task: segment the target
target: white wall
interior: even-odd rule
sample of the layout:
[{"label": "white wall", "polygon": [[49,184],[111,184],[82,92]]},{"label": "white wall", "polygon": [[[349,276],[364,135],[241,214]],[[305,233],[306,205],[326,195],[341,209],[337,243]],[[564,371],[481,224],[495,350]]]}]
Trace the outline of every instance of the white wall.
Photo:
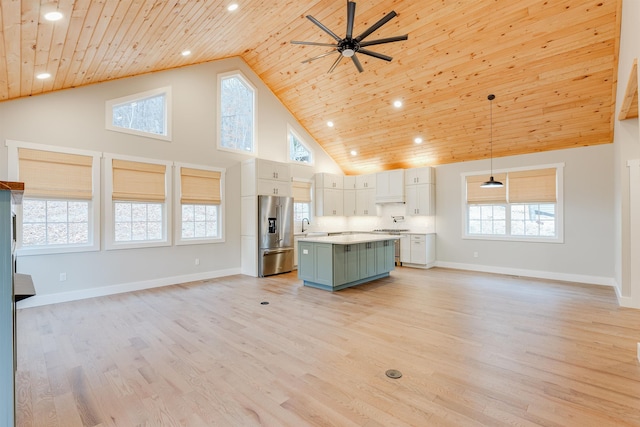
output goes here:
[{"label": "white wall", "polygon": [[614,158],[615,196],[615,240],[614,244],[615,284],[622,305],[631,307],[640,308],[640,277],[631,278],[631,267],[637,261],[631,251],[631,226],[629,172],[627,161],[640,159],[640,131],[638,118],[621,121],[617,120],[628,82],[633,60],[640,58],[640,3],[636,0],[624,0],[622,6],[622,21],[618,70],[618,81],[616,97],[616,116],[614,132],[614,142],[615,154]]},{"label": "white wall", "polygon": [[[287,124],[291,124],[312,148],[316,158],[314,167],[299,165],[293,166],[293,176],[310,179],[316,171],[342,173],[337,165],[294,119],[290,113],[241,59],[233,58],[219,61],[0,103],[0,141],[12,140],[197,164],[227,168],[226,182],[225,243],[106,251],[91,252],[40,256],[21,256],[18,260],[18,271],[32,275],[38,296],[25,301],[25,305],[97,295],[123,290],[161,285],[237,273],[240,269],[240,162],[249,157],[216,149],[217,74],[238,69],[257,87],[257,140],[259,157],[283,162],[287,161]],[[173,99],[173,141],[169,142],[105,130],[105,101],[164,86],[171,86]],[[0,149],[0,178],[8,180],[7,149],[3,143]],[[66,272],[67,280],[60,283],[59,274]],[[199,258],[201,264],[195,265],[195,258]]]},{"label": "white wall", "polygon": [[[613,144],[596,146],[493,159],[494,173],[504,169],[559,163],[564,163],[564,243],[547,243],[477,240],[463,239],[462,173],[476,172],[489,174],[489,162],[485,160],[438,166],[436,170],[436,201],[437,265],[458,268],[611,285],[614,271],[613,246],[614,242],[613,197],[614,188],[613,171]],[[473,253],[478,252],[478,257],[474,258]]]}]

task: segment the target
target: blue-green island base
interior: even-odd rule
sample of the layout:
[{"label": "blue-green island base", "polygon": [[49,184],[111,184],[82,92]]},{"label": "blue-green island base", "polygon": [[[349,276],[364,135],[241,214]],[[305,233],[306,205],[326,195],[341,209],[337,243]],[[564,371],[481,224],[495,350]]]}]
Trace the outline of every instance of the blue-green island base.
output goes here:
[{"label": "blue-green island base", "polygon": [[336,286],[331,286],[323,284],[305,280],[303,282],[304,286],[305,286],[331,291],[336,291],[351,287],[372,281],[390,276],[389,272],[370,277],[357,280],[347,283]]}]

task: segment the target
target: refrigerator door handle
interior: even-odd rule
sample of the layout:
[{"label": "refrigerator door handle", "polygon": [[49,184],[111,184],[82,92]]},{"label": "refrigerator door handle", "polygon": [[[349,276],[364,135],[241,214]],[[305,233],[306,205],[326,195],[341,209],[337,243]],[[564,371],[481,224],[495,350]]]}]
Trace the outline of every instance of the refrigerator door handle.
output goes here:
[{"label": "refrigerator door handle", "polygon": [[282,242],[283,240],[282,232],[283,228],[282,208],[279,204],[276,209],[277,209],[277,216],[279,224],[278,233],[278,238],[279,236],[278,242]]},{"label": "refrigerator door handle", "polygon": [[290,250],[291,252],[293,248],[281,248],[283,249],[265,250],[263,252],[263,256],[271,255],[289,252]]}]

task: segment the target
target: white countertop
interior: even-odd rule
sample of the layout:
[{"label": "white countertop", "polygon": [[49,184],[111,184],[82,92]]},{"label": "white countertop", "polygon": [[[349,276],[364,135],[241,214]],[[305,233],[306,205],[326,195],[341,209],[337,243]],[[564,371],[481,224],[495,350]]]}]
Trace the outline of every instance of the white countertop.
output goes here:
[{"label": "white countertop", "polygon": [[298,241],[305,242],[325,243],[334,244],[340,244],[345,245],[388,240],[397,240],[402,236],[387,234],[362,234],[351,234],[330,236],[310,237],[299,238]]}]

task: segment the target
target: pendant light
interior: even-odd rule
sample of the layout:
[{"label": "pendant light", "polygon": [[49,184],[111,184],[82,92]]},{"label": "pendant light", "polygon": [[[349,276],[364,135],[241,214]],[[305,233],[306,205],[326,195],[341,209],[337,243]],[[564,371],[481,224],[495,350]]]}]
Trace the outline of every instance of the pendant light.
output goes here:
[{"label": "pendant light", "polygon": [[492,163],[492,102],[495,98],[495,94],[489,94],[487,98],[490,103],[490,163],[491,167],[490,172],[490,179],[482,184],[481,183],[481,187],[486,188],[492,188],[503,187],[503,183],[499,181],[495,181],[493,176]]}]

